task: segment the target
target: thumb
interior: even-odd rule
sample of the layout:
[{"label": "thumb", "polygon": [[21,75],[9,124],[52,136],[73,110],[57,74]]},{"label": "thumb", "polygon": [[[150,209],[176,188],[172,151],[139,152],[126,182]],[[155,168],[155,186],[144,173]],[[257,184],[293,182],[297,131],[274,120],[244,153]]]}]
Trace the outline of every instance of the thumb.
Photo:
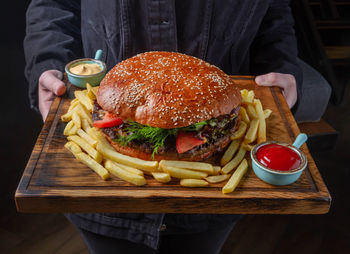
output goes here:
[{"label": "thumb", "polygon": [[66,91],[66,87],[63,81],[59,80],[60,81],[56,81],[53,85],[55,88],[55,89],[54,93],[58,96],[59,96],[63,95]]},{"label": "thumb", "polygon": [[255,78],[255,81],[258,85],[263,86],[268,86],[272,84],[270,83],[269,82],[269,74],[263,74],[265,75],[260,75]]},{"label": "thumb", "polygon": [[255,79],[255,81],[258,85],[263,86],[279,86],[283,88],[283,82],[280,82],[283,80],[281,80],[284,74],[277,73],[273,72],[257,76]]},{"label": "thumb", "polygon": [[39,86],[44,89],[53,92],[54,94],[59,96],[64,94],[66,90],[65,83],[61,80],[63,76],[62,72],[61,72],[57,70],[49,70],[42,73],[39,79]]}]

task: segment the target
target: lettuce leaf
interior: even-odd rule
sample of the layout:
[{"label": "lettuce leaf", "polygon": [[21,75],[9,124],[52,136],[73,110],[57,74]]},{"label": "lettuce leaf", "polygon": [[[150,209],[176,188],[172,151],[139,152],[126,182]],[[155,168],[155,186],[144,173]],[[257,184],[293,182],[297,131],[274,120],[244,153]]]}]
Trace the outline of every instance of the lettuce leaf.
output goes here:
[{"label": "lettuce leaf", "polygon": [[144,141],[150,143],[153,147],[152,157],[154,160],[154,155],[157,154],[159,148],[164,146],[165,140],[170,136],[177,136],[177,132],[180,130],[187,131],[198,131],[208,124],[207,121],[200,122],[186,127],[180,128],[165,129],[156,127],[152,127],[147,125],[142,125],[136,122],[132,121],[127,121],[124,131],[128,132],[128,136],[120,136],[114,140],[122,145],[126,145],[130,142],[134,140],[139,140]]}]

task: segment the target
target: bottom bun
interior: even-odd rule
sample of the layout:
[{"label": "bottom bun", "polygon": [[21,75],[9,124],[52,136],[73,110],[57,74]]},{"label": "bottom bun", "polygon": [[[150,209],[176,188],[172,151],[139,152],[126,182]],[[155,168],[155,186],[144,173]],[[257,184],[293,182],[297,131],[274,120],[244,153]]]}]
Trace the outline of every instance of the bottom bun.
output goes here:
[{"label": "bottom bun", "polygon": [[[207,148],[200,151],[194,155],[190,153],[179,154],[176,152],[172,152],[164,154],[155,154],[154,160],[158,161],[163,160],[172,160],[195,161],[202,161],[207,159],[215,153],[223,150],[230,142],[230,138],[228,137],[224,137],[220,140],[221,141],[211,145]],[[138,149],[128,146],[123,146],[111,140],[109,136],[101,132],[106,137],[110,144],[114,147],[116,151],[122,154],[137,158],[144,160],[152,161],[152,153],[147,153]]]}]

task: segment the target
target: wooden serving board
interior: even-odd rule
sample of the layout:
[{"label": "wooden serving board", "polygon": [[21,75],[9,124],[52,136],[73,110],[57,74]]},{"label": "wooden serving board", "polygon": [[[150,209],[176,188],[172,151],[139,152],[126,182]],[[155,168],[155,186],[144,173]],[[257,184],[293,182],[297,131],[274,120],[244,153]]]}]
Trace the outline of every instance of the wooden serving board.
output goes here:
[{"label": "wooden serving board", "polygon": [[[67,111],[72,95],[71,89],[66,96],[55,99],[22,177],[15,195],[17,210],[21,212],[46,213],[69,212],[118,212],[173,213],[220,213],[243,214],[318,214],[327,213],[330,207],[331,197],[311,156],[306,146],[301,147],[308,157],[308,166],[298,181],[288,186],[273,186],[265,183],[255,176],[251,168],[233,193],[229,194],[222,194],[221,189],[224,183],[214,184],[204,188],[187,188],[180,186],[178,180],[173,180],[169,183],[162,184],[147,176],[147,185],[141,187],[135,186],[112,176],[110,180],[104,181],[94,172],[78,161],[73,156],[63,145],[67,142],[63,132],[66,123],[61,122],[60,116]],[[291,143],[300,132],[280,90],[276,88],[258,87],[251,76],[234,76],[232,77],[240,88],[254,89],[256,96],[261,99],[264,108],[269,108],[274,112],[267,120],[267,139]]]}]

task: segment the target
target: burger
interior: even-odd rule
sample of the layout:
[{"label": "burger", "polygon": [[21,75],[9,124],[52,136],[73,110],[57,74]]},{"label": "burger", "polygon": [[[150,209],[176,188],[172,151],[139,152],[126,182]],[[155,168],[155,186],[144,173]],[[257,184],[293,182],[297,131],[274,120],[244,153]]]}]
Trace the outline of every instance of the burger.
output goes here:
[{"label": "burger", "polygon": [[217,67],[197,58],[183,54],[172,52],[158,52],[154,51],[140,54],[119,63],[109,71],[101,82],[96,98],[92,115],[94,124],[102,132],[117,151],[123,154],[146,160],[156,160],[169,159],[195,161],[204,160],[226,147],[230,140],[230,136],[236,129],[239,122],[239,109],[241,101],[241,94],[230,77]]}]

